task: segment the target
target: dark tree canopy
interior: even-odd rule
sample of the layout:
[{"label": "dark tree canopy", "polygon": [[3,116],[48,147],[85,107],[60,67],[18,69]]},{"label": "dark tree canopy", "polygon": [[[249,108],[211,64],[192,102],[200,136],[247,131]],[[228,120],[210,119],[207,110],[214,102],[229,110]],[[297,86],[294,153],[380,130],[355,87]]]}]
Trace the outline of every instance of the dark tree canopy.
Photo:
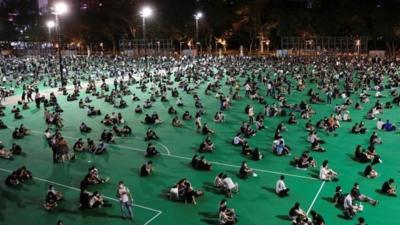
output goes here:
[{"label": "dark tree canopy", "polygon": [[[385,49],[394,51],[398,48],[400,36],[400,20],[398,14],[400,10],[400,0],[269,0],[124,0],[101,1],[103,5],[87,11],[80,9],[79,0],[73,0],[71,12],[62,19],[63,27],[63,38],[67,40],[79,40],[87,45],[104,42],[107,47],[116,49],[119,40],[123,38],[142,38],[142,21],[138,12],[143,5],[151,5],[154,10],[154,16],[148,18],[147,27],[148,38],[168,38],[178,42],[193,39],[195,31],[195,21],[193,15],[198,11],[202,11],[205,17],[200,20],[199,29],[200,40],[204,46],[211,47],[217,38],[224,38],[227,42],[229,48],[238,48],[241,44],[247,48],[255,48],[260,37],[268,38],[271,42],[272,47],[279,48],[280,38],[286,36],[314,37],[319,36],[368,36],[371,43],[370,48]],[[35,7],[34,0],[7,0],[5,5],[0,7],[0,30],[2,39],[7,40],[27,39],[32,40],[47,40],[47,31],[44,23],[51,15],[47,14],[39,15]]]}]

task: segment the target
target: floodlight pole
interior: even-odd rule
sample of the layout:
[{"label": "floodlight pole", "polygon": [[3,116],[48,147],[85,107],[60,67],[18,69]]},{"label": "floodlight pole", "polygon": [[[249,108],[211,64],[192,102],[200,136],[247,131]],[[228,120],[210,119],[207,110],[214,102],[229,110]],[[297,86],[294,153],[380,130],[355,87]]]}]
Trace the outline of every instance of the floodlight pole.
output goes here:
[{"label": "floodlight pole", "polygon": [[146,31],[146,16],[144,15],[142,16],[142,20],[143,36],[144,49],[145,59],[145,72],[149,71],[148,70],[148,65],[147,48]]},{"label": "floodlight pole", "polygon": [[61,42],[60,25],[60,21],[58,15],[59,14],[55,14],[56,24],[57,35],[58,41],[58,51],[59,65],[60,75],[61,83],[61,87],[64,87],[65,85],[63,70],[62,61],[61,46]]}]

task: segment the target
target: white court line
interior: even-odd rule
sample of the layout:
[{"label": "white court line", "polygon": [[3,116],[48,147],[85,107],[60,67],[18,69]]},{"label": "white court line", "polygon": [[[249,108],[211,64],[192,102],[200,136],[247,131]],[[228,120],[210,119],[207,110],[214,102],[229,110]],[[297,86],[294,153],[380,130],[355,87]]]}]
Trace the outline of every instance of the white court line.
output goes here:
[{"label": "white court line", "polygon": [[[251,168],[255,171],[280,175],[282,175],[294,177],[306,179],[313,180],[320,180],[312,177],[303,176],[299,175],[291,174],[280,172],[268,170],[253,168]],[[213,161],[209,161],[210,163],[223,166],[236,168],[240,168],[241,166],[229,164]],[[187,160],[191,160],[192,158],[182,156],[174,155],[169,155],[170,157],[183,159]]]},{"label": "white court line", "polygon": [[[320,180],[315,178],[306,176],[292,174],[281,172],[276,171],[268,170],[253,168],[253,170],[260,172],[268,173],[272,174],[289,176],[290,177],[294,177],[311,180]],[[147,150],[138,148],[121,145],[113,144],[108,144],[108,146],[112,146],[117,147],[122,149],[126,149],[140,152],[144,152]],[[240,168],[241,166],[229,164],[224,163],[215,161],[209,161],[210,163],[223,166],[235,168]],[[192,158],[188,157],[170,154],[160,153],[161,155],[166,156],[173,158],[183,159],[188,160],[192,160]],[[74,140],[78,140],[78,138],[66,136],[63,135],[64,138]],[[43,134],[43,132],[36,131],[32,130],[30,130],[32,133]]]},{"label": "white court line", "polygon": [[[79,190],[78,188],[66,185],[56,182],[45,179],[38,177],[33,177],[33,179],[40,181],[45,182],[58,186],[73,190],[79,192],[80,192],[80,188]],[[132,204],[133,206],[147,210],[154,212],[156,212],[156,215],[149,219],[144,225],[146,225],[153,221],[155,219],[160,215],[162,214],[162,211],[144,206],[143,205],[133,204]],[[103,197],[103,198],[117,202],[119,202],[119,200],[118,199],[102,195]],[[13,171],[7,169],[1,168],[0,167],[0,171],[2,171],[8,173],[12,173]]]},{"label": "white court line", "polygon": [[163,213],[160,211],[156,214],[156,215],[151,218],[145,223],[144,224],[144,225],[148,225],[149,224],[159,216]]},{"label": "white court line", "polygon": [[311,204],[308,209],[306,214],[308,215],[312,209],[312,207],[313,207],[315,203],[318,198],[318,197],[324,186],[326,182],[327,181],[323,181],[320,187],[313,200]]},{"label": "white court line", "polygon": [[[118,145],[110,143],[107,143],[108,146],[113,146],[130,149],[137,151],[145,152],[146,150],[143,149],[130,147],[126,146]],[[171,155],[169,148],[167,147],[163,144],[157,141],[151,141],[158,144],[163,147],[166,151],[168,156]],[[37,134],[44,134],[44,132],[43,132],[32,130],[29,129],[30,132]],[[78,140],[78,138],[66,136],[62,135],[64,138],[74,140]],[[143,140],[138,137],[133,136],[134,138],[138,140]],[[15,129],[15,127],[8,127],[11,129]],[[99,143],[98,141],[94,141],[94,142]]]}]

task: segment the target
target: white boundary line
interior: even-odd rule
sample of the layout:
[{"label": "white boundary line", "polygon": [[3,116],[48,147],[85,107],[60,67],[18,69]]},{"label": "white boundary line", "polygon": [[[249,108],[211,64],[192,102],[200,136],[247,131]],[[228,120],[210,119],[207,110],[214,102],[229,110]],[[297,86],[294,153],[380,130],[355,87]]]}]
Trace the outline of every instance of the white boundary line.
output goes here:
[{"label": "white boundary line", "polygon": [[159,216],[162,214],[162,211],[159,211],[156,215],[151,218],[145,223],[144,224],[144,225],[148,225],[149,224]]},{"label": "white boundary line", "polygon": [[[138,148],[136,148],[125,146],[109,143],[106,144],[109,146],[114,146],[118,147],[125,148],[137,151],[145,152],[146,150]],[[171,155],[169,148],[163,144],[157,141],[151,141],[153,142],[160,145],[161,146],[166,150],[168,156]],[[45,133],[43,132],[32,130],[29,129],[29,130],[31,133],[40,134],[40,135]],[[76,140],[80,139],[78,138],[67,136],[61,135],[65,138],[67,139]],[[137,139],[138,140],[143,140],[138,137],[133,136],[133,138]],[[11,129],[15,129],[15,127],[8,127]],[[97,142],[99,141],[95,141],[93,142]],[[121,137],[120,139],[122,139]]]},{"label": "white boundary line", "polygon": [[[150,224],[152,221],[162,214],[162,211],[137,204],[133,204],[133,206],[144,209],[149,211],[156,212],[156,215],[154,216],[144,223],[144,225]],[[79,190],[78,188],[66,185],[56,182],[45,179],[38,177],[33,177],[33,179],[40,181],[45,182],[58,186],[62,187],[76,191],[80,192],[80,188]],[[112,200],[112,201],[119,202],[119,200],[118,199],[102,195],[105,199]],[[0,167],[0,171],[2,171],[8,173],[12,173],[13,171],[7,169],[1,168]]]},{"label": "white boundary line", "polygon": [[[286,176],[299,178],[311,180],[320,180],[315,178],[306,176],[292,174],[281,172],[276,171],[268,170],[253,168],[253,170],[260,172],[273,174],[280,175],[284,175]],[[122,145],[114,144],[108,144],[108,146],[113,146],[118,148],[131,150],[139,152],[145,152],[146,150],[144,149],[126,146]],[[168,156],[168,157],[181,159],[188,160],[192,160],[192,158],[188,157],[170,154],[160,153],[161,155]],[[235,168],[240,168],[240,166],[236,165],[228,164],[220,162],[214,161],[208,161],[213,164],[218,165]],[[80,138],[65,136],[63,135],[64,138],[73,140],[77,140]],[[43,132],[36,131],[32,130],[29,130],[33,133],[39,134],[43,134]]]},{"label": "white boundary line", "polygon": [[318,198],[318,197],[324,186],[326,182],[327,181],[323,181],[321,184],[321,185],[313,200],[306,213],[308,215],[312,209],[312,207],[313,207],[315,203]]}]

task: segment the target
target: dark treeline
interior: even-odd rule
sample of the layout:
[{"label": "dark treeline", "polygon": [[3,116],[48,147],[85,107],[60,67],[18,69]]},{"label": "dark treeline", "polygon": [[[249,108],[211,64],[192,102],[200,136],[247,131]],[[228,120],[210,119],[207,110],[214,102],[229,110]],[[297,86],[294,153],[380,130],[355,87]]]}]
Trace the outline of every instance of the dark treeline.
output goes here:
[{"label": "dark treeline", "polygon": [[[102,5],[91,9],[81,10],[80,0],[66,0],[70,5],[70,12],[62,18],[62,29],[63,39],[70,41],[78,41],[85,44],[94,44],[103,42],[107,48],[116,50],[120,39],[127,38],[142,38],[142,22],[139,14],[140,8],[144,5],[148,5],[154,8],[154,15],[146,21],[148,38],[164,38],[173,39],[176,43],[187,42],[194,37],[195,29],[195,22],[193,16],[196,11],[202,11],[204,15],[199,24],[199,38],[203,46],[210,47],[214,45],[216,38],[223,38],[227,40],[228,48],[237,48],[241,45],[248,49],[253,49],[257,48],[259,38],[263,36],[271,41],[271,48],[279,48],[281,36],[297,36],[308,38],[319,36],[365,36],[369,38],[369,49],[383,49],[393,53],[398,49],[400,42],[400,0],[394,0],[101,0]],[[39,13],[35,8],[34,0],[8,0],[0,9],[0,35],[2,40],[47,40],[48,36],[45,21],[52,17],[49,13]]]}]

